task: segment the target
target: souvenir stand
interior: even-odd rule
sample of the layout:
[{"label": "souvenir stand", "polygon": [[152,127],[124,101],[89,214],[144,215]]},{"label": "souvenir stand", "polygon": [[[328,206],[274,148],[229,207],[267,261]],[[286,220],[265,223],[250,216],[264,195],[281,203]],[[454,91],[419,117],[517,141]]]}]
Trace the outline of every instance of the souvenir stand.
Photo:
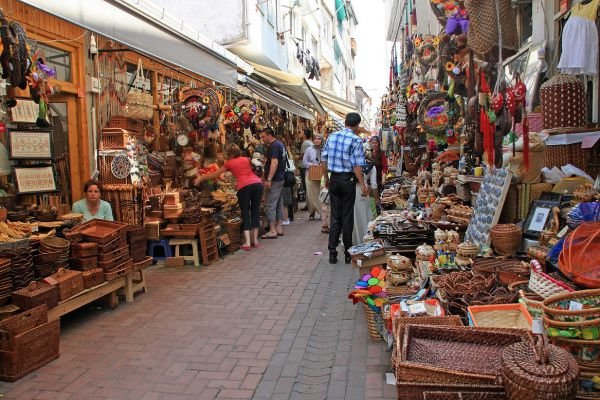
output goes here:
[{"label": "souvenir stand", "polygon": [[[367,236],[349,251],[359,276],[348,297],[364,307],[370,339],[385,340],[392,349],[391,364],[396,380],[399,399],[600,399],[600,280],[596,261],[600,255],[600,179],[597,168],[596,128],[589,124],[590,118],[581,75],[565,75],[551,68],[544,74],[535,69],[539,48],[530,44],[519,50],[514,28],[516,18],[510,1],[460,1],[430,0],[432,10],[443,28],[439,35],[414,34],[407,22],[400,52],[392,51],[389,92],[383,99],[381,121],[383,129],[394,129],[398,174],[388,177],[380,199],[384,211],[369,224]],[[598,2],[585,2],[572,8],[580,13],[582,7],[598,7]],[[414,25],[416,17],[409,0],[407,10]]]}]

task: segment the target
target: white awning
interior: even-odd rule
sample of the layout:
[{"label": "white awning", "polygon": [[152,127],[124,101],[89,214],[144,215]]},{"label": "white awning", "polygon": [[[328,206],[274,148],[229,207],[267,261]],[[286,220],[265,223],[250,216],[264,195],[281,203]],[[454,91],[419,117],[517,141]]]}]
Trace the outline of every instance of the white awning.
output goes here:
[{"label": "white awning", "polygon": [[315,94],[323,105],[337,113],[341,116],[345,117],[345,115],[351,112],[358,112],[357,105],[351,102],[345,100],[341,98],[319,89],[313,88]]},{"label": "white awning", "polygon": [[285,72],[266,67],[262,65],[253,63],[254,70],[254,74],[260,77],[293,99],[301,102],[314,108],[319,114],[325,114],[325,111],[322,106],[317,97],[308,83],[304,78]]},{"label": "white awning", "polygon": [[184,30],[184,26],[175,26],[168,24],[155,13],[147,1],[143,2],[146,8],[142,9],[136,1],[120,0],[62,0],[58,1],[38,0],[22,0],[23,2],[81,27],[119,42],[128,47],[153,58],[159,59],[233,88],[237,85],[237,69],[239,65],[242,69],[244,63],[232,53],[198,34],[194,38],[189,30]]},{"label": "white awning", "polygon": [[310,120],[314,120],[315,114],[300,104],[262,84],[250,78],[245,78],[244,80],[245,86],[262,99],[279,107],[291,113]]}]

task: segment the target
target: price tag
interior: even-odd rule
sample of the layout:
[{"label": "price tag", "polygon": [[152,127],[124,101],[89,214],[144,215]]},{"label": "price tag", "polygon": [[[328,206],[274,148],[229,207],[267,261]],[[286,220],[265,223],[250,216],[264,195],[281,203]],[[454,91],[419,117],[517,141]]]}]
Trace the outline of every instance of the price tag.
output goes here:
[{"label": "price tag", "polygon": [[569,308],[570,311],[581,311],[583,308],[583,304],[575,301],[570,301]]},{"label": "price tag", "polygon": [[356,260],[356,262],[359,268],[362,267],[362,260],[360,259],[358,260]]},{"label": "price tag", "polygon": [[532,333],[537,335],[541,335],[544,333],[544,329],[543,320],[541,319],[533,319],[532,324]]}]

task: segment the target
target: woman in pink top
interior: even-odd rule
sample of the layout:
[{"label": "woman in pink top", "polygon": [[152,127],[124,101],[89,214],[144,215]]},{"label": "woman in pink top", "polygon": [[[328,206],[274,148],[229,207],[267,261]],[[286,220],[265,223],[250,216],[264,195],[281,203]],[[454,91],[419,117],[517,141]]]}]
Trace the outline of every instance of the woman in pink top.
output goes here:
[{"label": "woman in pink top", "polygon": [[252,246],[259,248],[258,242],[260,219],[260,206],[263,190],[263,185],[260,178],[256,175],[252,168],[251,160],[246,157],[242,157],[240,148],[236,144],[231,144],[227,149],[227,153],[228,161],[221,167],[213,173],[196,177],[195,184],[197,185],[204,180],[214,179],[221,176],[225,171],[229,171],[233,174],[237,181],[236,186],[239,205],[241,210],[242,226],[245,241],[240,248],[247,251],[251,250]]}]

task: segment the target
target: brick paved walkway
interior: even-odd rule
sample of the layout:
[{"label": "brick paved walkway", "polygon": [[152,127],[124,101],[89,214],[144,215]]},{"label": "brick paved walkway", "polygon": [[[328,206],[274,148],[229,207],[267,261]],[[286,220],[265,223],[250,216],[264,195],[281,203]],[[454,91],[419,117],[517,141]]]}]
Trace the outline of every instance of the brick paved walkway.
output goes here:
[{"label": "brick paved walkway", "polygon": [[[15,383],[0,383],[1,399],[138,400],[246,399],[396,399],[394,386],[385,385],[384,371],[389,367],[389,356],[383,344],[369,341],[363,311],[347,299],[348,289],[356,277],[356,272],[342,263],[331,267],[326,260],[326,235],[320,234],[320,222],[298,220],[286,229],[286,235],[276,240],[264,241],[262,249],[237,253],[209,267],[176,269],[153,267],[148,271],[149,293],[137,295],[134,303],[121,303],[116,310],[89,308],[62,318],[61,358]],[[313,254],[322,250],[324,257]]]}]

